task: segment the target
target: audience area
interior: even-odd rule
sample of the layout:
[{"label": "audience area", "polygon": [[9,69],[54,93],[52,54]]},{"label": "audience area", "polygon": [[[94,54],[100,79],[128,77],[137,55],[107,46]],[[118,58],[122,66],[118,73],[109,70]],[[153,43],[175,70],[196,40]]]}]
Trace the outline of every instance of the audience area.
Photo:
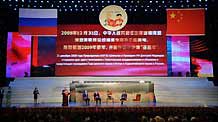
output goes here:
[{"label": "audience area", "polygon": [[63,108],[56,108],[4,108],[0,109],[0,120],[3,122],[218,122],[218,108],[196,107],[103,107],[72,107],[74,108],[69,107]]}]

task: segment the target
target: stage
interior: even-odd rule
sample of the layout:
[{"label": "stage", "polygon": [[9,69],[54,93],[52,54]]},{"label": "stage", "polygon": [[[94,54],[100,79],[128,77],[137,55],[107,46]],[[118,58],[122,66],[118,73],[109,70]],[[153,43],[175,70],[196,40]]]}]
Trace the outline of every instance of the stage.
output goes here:
[{"label": "stage", "polygon": [[[119,84],[122,82],[129,82],[132,84],[139,84],[143,82],[151,82],[154,86],[154,92],[156,99],[156,104],[150,101],[142,102],[125,102],[123,106],[121,106],[118,100],[114,104],[102,102],[101,106],[97,107],[121,107],[125,106],[129,107],[131,106],[136,107],[134,106],[145,107],[153,107],[170,106],[181,107],[185,106],[189,107],[194,106],[208,107],[218,106],[218,87],[214,85],[212,81],[208,81],[208,78],[186,77],[29,77],[25,78],[17,78],[9,84],[11,91],[10,107],[16,106],[17,107],[61,107],[62,100],[62,96],[61,91],[65,88],[70,89],[70,84],[75,81],[81,84],[88,84],[92,83],[97,84],[105,82],[105,84],[110,84],[110,82],[115,82]],[[33,103],[33,88],[38,87],[40,93],[38,102],[40,103],[35,106]],[[70,102],[69,107],[92,107],[96,106],[95,102],[91,102],[90,106],[85,106],[84,103]],[[3,107],[6,107],[6,103],[7,101],[5,96],[3,102]],[[5,93],[7,93],[8,87],[5,87]],[[92,95],[89,96],[92,97]]]}]

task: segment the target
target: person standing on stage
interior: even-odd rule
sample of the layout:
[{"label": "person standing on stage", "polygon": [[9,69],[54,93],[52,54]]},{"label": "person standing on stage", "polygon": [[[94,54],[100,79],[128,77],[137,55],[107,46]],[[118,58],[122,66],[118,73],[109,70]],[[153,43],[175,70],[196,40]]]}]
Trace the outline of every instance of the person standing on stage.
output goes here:
[{"label": "person standing on stage", "polygon": [[94,94],[94,99],[96,102],[96,106],[98,103],[101,104],[101,100],[100,95],[98,91],[95,91]]},{"label": "person standing on stage", "polygon": [[0,89],[0,109],[2,106],[2,104],[4,96],[4,89]]},{"label": "person standing on stage", "polygon": [[6,94],[6,107],[10,107],[11,103],[11,88],[10,85]]},{"label": "person standing on stage", "polygon": [[69,100],[68,102],[68,97],[70,94],[66,88],[63,90],[62,91],[63,101],[62,102],[62,106],[68,106]]},{"label": "person standing on stage", "polygon": [[34,98],[34,104],[38,104],[38,100],[37,102],[38,99],[39,91],[37,87],[36,86],[33,92]]},{"label": "person standing on stage", "polygon": [[85,90],[82,95],[83,99],[86,103],[86,105],[89,105],[90,99],[88,95],[88,91],[86,90]]},{"label": "person standing on stage", "polygon": [[126,91],[123,91],[122,95],[121,93],[121,97],[120,102],[121,100],[121,105],[123,105],[123,102],[127,100],[127,95]]}]

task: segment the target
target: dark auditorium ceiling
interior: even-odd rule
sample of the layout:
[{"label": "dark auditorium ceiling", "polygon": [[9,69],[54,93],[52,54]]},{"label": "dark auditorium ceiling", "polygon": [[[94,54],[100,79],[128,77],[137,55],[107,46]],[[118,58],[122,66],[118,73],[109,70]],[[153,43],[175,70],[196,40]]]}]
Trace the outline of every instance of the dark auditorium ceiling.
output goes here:
[{"label": "dark auditorium ceiling", "polygon": [[103,8],[108,5],[114,4],[122,6],[128,12],[135,12],[140,11],[140,12],[144,11],[146,13],[158,13],[163,11],[167,8],[203,8],[207,9],[210,2],[215,2],[215,0],[0,0],[0,8],[9,8],[9,9],[14,11],[18,11],[18,8],[57,8],[59,12],[65,12],[63,13],[70,12],[84,12],[88,11],[97,12],[101,10]]}]

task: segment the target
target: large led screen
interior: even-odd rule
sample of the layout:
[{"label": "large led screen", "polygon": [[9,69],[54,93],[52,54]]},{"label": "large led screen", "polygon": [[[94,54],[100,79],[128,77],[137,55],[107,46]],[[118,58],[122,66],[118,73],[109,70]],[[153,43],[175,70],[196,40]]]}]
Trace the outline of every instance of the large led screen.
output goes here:
[{"label": "large led screen", "polygon": [[58,33],[56,49],[56,55],[57,59],[55,72],[56,76],[166,76],[167,74],[166,46],[165,25],[128,25],[120,31],[108,31],[99,25],[81,25],[59,25],[58,29]]},{"label": "large led screen", "polygon": [[56,37],[42,36],[44,37],[39,36],[35,36],[33,37],[32,52],[32,62],[31,75],[35,77],[43,77],[54,76],[54,69],[56,61]]},{"label": "large led screen", "polygon": [[169,75],[178,76],[190,76],[190,45],[189,41],[190,37],[188,36],[173,36],[171,37],[167,37],[168,43],[168,68],[169,72],[174,73]]},{"label": "large led screen", "polygon": [[194,36],[190,38],[191,50],[191,71],[193,75],[193,76],[202,77],[213,77],[213,66],[209,51],[207,44],[207,42],[204,36]]},{"label": "large led screen", "polygon": [[30,75],[31,59],[31,36],[23,35],[21,35],[17,32],[10,32],[8,33],[7,48],[7,60],[6,73],[6,77],[21,77],[28,76]]}]

